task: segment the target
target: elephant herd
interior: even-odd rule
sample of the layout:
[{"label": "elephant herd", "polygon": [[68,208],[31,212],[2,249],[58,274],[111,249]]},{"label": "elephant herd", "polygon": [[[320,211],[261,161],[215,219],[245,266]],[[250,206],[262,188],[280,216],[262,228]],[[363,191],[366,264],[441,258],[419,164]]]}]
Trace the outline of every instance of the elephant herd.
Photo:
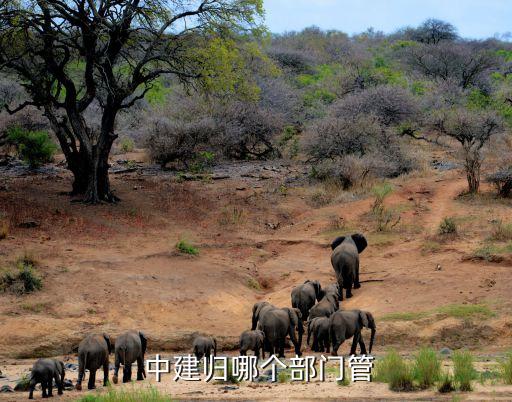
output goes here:
[{"label": "elephant herd", "polygon": [[250,348],[259,356],[260,349],[264,358],[265,351],[283,358],[286,339],[287,335],[294,346],[296,356],[301,356],[301,347],[305,321],[307,326],[307,345],[312,340],[312,351],[329,353],[332,345],[332,354],[336,355],[340,346],[345,340],[353,338],[351,354],[355,354],[358,343],[362,354],[368,353],[360,332],[365,328],[372,330],[368,352],[371,353],[376,331],[375,320],[370,312],[359,310],[340,310],[340,303],[343,299],[343,289],[347,298],[352,297],[352,288],[356,289],[360,288],[359,271],[359,255],[367,246],[367,241],[361,233],[337,238],[331,244],[332,251],[331,262],[338,281],[323,288],[317,280],[308,280],[291,290],[291,307],[278,308],[265,301],[254,303],[252,315],[252,330],[242,333],[240,340],[240,353],[245,354]]},{"label": "elephant herd", "polygon": [[[330,352],[336,356],[339,347],[345,340],[353,338],[351,354],[355,354],[358,343],[362,354],[367,352],[361,333],[363,328],[371,328],[371,337],[368,352],[371,353],[376,331],[375,320],[370,312],[359,310],[340,310],[340,303],[343,299],[343,289],[347,298],[352,297],[352,288],[356,289],[360,288],[359,272],[359,254],[368,246],[364,235],[354,234],[350,236],[336,238],[332,243],[331,262],[335,272],[337,281],[324,287],[316,280],[308,280],[291,291],[291,307],[279,308],[265,301],[255,303],[252,312],[252,328],[240,334],[240,354],[245,356],[250,349],[257,356],[265,357],[265,351],[283,358],[287,336],[293,345],[296,356],[300,356],[305,322],[308,330],[307,337],[307,345],[312,340],[311,349],[316,352]],[[103,369],[103,386],[108,384],[109,360],[110,353],[115,352],[115,364],[112,382],[117,384],[120,365],[123,364],[123,382],[131,381],[133,363],[137,361],[137,380],[143,380],[146,376],[144,365],[144,357],[147,347],[147,337],[140,331],[131,330],[119,335],[113,348],[108,334],[91,334],[81,341],[78,348],[78,375],[76,389],[81,391],[85,370],[89,370],[88,389],[94,389],[97,369]],[[59,394],[63,393],[65,372],[63,362],[55,359],[40,359],[35,362],[31,372],[29,390],[29,399],[33,399],[33,394],[36,384],[41,383],[43,397],[52,396],[52,389],[54,380]],[[217,342],[213,337],[199,336],[194,339],[192,346],[193,352],[198,361],[204,356],[217,355]]]}]

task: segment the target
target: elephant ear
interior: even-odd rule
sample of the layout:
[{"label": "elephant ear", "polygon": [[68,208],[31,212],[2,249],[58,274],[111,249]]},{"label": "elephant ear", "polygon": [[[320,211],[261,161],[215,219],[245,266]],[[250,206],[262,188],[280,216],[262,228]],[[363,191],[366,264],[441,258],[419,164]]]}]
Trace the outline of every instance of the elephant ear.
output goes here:
[{"label": "elephant ear", "polygon": [[369,321],[367,315],[367,313],[363,311],[360,311],[359,313],[359,317],[361,322],[364,327],[369,328]]},{"label": "elephant ear", "polygon": [[142,352],[143,356],[146,352],[147,346],[147,339],[145,335],[142,331],[139,331],[139,335],[141,342]]},{"label": "elephant ear", "polygon": [[351,236],[357,248],[359,254],[360,253],[368,246],[367,241],[363,234],[356,233]]},{"label": "elephant ear", "polygon": [[110,336],[108,334],[104,333],[103,332],[103,337],[105,340],[107,344],[108,351],[109,355],[111,352],[112,354],[113,348],[112,344],[110,340]]},{"label": "elephant ear", "polygon": [[337,237],[331,244],[331,249],[333,250],[338,246],[345,240],[345,236],[339,236],[341,237]]}]

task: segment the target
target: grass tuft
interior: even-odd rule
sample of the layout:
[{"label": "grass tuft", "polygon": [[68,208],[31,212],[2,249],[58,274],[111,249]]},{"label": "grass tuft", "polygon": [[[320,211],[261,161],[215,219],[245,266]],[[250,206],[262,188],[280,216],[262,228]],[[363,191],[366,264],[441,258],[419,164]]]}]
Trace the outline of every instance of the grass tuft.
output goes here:
[{"label": "grass tuft", "polygon": [[77,400],[80,402],[137,402],[141,401],[150,402],[172,402],[172,399],[168,396],[161,394],[156,388],[151,387],[144,389],[117,389],[109,388],[107,392],[103,393],[89,394]]},{"label": "grass tuft", "polygon": [[15,268],[11,269],[5,269],[0,275],[0,290],[7,291],[20,295],[33,292],[42,288],[42,281],[34,266],[32,258],[29,260],[25,257],[21,257],[16,263]]},{"label": "grass tuft", "polygon": [[406,361],[400,356],[396,350],[392,349],[384,356],[382,360],[376,362],[374,376],[375,381],[389,383],[389,388],[393,391],[409,391],[414,390],[412,370]]},{"label": "grass tuft", "polygon": [[438,384],[438,392],[443,393],[447,393],[455,391],[455,388],[453,382],[453,376],[448,372],[444,372],[446,373],[443,373],[440,380]]},{"label": "grass tuft", "polygon": [[457,226],[454,218],[452,217],[445,217],[441,222],[438,229],[438,234],[441,235],[456,234],[457,232]]},{"label": "grass tuft", "polygon": [[426,389],[435,384],[435,382],[439,380],[441,372],[441,363],[436,353],[433,349],[424,347],[418,353],[415,358],[413,369],[413,374],[414,378],[422,389]]},{"label": "grass tuft", "polygon": [[512,351],[506,355],[505,359],[500,365],[500,373],[503,380],[505,384],[512,385]]},{"label": "grass tuft", "polygon": [[471,354],[467,351],[455,351],[453,356],[454,370],[454,378],[455,382],[458,386],[461,391],[472,391],[471,381],[477,378],[477,373],[473,365],[473,358]]},{"label": "grass tuft", "polygon": [[508,241],[512,240],[512,224],[510,223],[505,223],[504,224],[502,220],[498,220],[494,223],[493,228],[493,230],[490,239],[496,241]]},{"label": "grass tuft", "polygon": [[194,246],[183,239],[182,239],[177,242],[176,246],[176,250],[181,253],[195,256],[199,254],[199,250]]},{"label": "grass tuft", "polygon": [[438,312],[456,318],[468,318],[475,317],[490,318],[496,315],[488,306],[481,304],[452,304],[450,305],[444,306],[437,309]]}]

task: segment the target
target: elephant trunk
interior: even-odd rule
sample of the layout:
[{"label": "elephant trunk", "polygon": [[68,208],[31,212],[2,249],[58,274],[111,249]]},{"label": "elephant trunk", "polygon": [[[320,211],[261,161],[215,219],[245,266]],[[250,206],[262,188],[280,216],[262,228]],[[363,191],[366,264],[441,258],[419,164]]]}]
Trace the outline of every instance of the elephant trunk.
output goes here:
[{"label": "elephant trunk", "polygon": [[376,328],[375,327],[371,329],[371,337],[369,347],[369,354],[371,354],[373,345],[376,332]]}]

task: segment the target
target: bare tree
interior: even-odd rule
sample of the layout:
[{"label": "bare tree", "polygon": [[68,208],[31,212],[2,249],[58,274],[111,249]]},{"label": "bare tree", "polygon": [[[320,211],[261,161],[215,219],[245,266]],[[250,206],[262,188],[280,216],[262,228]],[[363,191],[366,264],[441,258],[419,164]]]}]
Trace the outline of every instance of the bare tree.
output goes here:
[{"label": "bare tree", "polygon": [[494,112],[470,110],[463,108],[459,108],[453,110],[443,111],[435,115],[431,122],[431,128],[444,135],[455,140],[461,145],[468,184],[468,191],[471,193],[477,193],[479,189],[482,160],[482,149],[493,135],[500,132],[502,127],[502,123],[500,119]]},{"label": "bare tree", "polygon": [[457,39],[457,31],[455,27],[451,24],[447,22],[437,19],[431,18],[425,21],[417,28],[412,31],[412,39],[421,42],[429,44],[437,44],[443,40],[450,41]]},{"label": "bare tree", "polygon": [[[258,16],[263,13],[261,0],[174,0],[170,2],[162,0],[0,0],[0,68],[16,75],[30,98],[17,106],[5,105],[8,113],[15,113],[30,105],[41,108],[50,122],[74,177],[73,194],[85,194],[84,200],[92,204],[105,200],[111,202],[118,200],[111,191],[108,174],[108,157],[113,143],[116,138],[115,125],[118,113],[131,107],[151,89],[154,81],[164,74],[173,74],[183,83],[193,84],[211,73],[206,50],[214,38],[223,41],[233,30],[239,33],[258,26]],[[85,116],[87,110],[95,105],[99,106],[97,130],[89,125]]]}]

